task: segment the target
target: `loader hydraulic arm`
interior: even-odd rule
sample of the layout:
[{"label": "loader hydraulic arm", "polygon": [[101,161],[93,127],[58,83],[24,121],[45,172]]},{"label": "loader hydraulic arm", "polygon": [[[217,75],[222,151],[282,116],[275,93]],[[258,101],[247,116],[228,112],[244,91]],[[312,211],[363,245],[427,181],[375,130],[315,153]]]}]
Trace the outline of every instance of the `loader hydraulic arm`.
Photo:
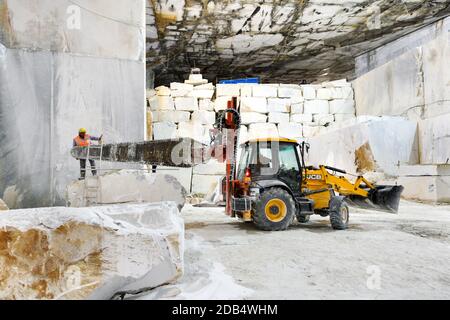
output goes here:
[{"label": "loader hydraulic arm", "polygon": [[372,183],[362,176],[359,176],[353,184],[346,178],[343,176],[337,176],[333,174],[329,173],[328,169],[345,174],[345,171],[325,166],[320,166],[320,169],[325,180],[326,184],[330,185],[336,191],[341,195],[346,196],[356,195],[364,197],[368,196],[368,189],[375,189]]},{"label": "loader hydraulic arm", "polygon": [[345,197],[346,201],[350,204],[354,206],[366,209],[374,209],[393,213],[398,211],[400,196],[404,188],[401,186],[382,186],[376,185],[370,182],[363,176],[358,176],[354,183],[350,182],[345,176],[338,176],[329,171],[347,174],[344,170],[342,170],[327,166],[319,166],[319,168],[314,168],[310,167],[305,169],[303,185],[306,190],[311,194],[318,192],[328,192],[330,189]]}]

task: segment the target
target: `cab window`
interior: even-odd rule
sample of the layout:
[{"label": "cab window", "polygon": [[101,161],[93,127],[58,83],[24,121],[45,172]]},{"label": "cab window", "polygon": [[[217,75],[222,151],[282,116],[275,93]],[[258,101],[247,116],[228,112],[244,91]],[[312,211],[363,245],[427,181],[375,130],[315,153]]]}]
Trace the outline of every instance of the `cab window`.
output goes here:
[{"label": "cab window", "polygon": [[259,149],[258,159],[258,163],[261,167],[272,168],[273,168],[272,153],[272,149],[270,145],[268,144],[260,144]]},{"label": "cab window", "polygon": [[295,171],[299,172],[300,171],[298,162],[297,158],[296,149],[294,144],[287,144],[283,143],[281,144],[280,145],[280,149],[279,153],[280,157],[280,169],[283,171]]}]

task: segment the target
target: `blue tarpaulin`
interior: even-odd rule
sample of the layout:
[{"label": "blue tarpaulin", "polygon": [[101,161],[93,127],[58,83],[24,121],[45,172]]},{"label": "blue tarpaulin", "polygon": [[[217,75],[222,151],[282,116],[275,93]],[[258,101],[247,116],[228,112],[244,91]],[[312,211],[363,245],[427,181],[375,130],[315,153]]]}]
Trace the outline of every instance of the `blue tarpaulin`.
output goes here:
[{"label": "blue tarpaulin", "polygon": [[252,78],[245,78],[239,79],[223,80],[219,81],[219,84],[258,84],[260,83],[260,79],[259,77],[256,77]]}]

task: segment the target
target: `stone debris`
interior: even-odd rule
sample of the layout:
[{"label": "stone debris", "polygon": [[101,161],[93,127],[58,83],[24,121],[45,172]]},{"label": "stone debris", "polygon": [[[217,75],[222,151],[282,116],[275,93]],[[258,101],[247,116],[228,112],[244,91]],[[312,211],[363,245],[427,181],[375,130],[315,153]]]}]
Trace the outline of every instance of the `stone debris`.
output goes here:
[{"label": "stone debris", "polygon": [[147,204],[122,205],[88,208],[48,208],[6,211],[0,215],[0,300],[50,300],[109,299],[119,293],[147,290],[176,281],[183,273],[184,233],[184,224],[175,203],[169,202]]},{"label": "stone debris", "polygon": [[[92,205],[105,205],[126,203],[153,202],[171,201],[175,203],[181,211],[184,205],[187,192],[177,179],[171,175],[167,174],[154,174],[138,171],[122,170],[95,177],[88,177],[83,181],[77,181],[68,185],[66,195],[67,204],[71,207],[84,207]],[[88,194],[93,191],[95,194]]]}]

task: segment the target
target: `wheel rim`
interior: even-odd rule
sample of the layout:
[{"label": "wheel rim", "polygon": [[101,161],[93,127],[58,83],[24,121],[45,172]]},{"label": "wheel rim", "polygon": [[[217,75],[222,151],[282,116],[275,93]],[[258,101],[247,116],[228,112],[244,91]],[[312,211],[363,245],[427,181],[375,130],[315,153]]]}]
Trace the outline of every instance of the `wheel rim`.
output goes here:
[{"label": "wheel rim", "polygon": [[283,220],[286,217],[287,213],[287,207],[284,201],[280,199],[270,199],[272,200],[268,201],[265,207],[265,214],[269,221],[274,222],[279,222]]},{"label": "wheel rim", "polygon": [[348,223],[349,214],[348,207],[344,206],[342,208],[341,206],[340,213],[341,217],[343,222],[346,224]]}]

